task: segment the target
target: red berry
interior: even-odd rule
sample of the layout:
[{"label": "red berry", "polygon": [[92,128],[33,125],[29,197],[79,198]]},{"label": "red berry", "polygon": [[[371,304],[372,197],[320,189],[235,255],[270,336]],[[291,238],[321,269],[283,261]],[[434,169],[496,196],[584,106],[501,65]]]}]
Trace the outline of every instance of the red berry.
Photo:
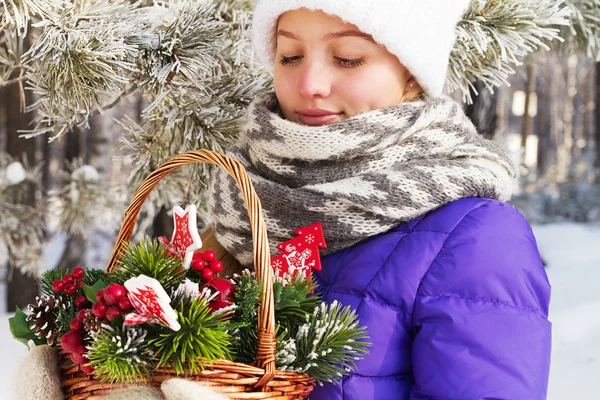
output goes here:
[{"label": "red berry", "polygon": [[206,250],[202,255],[202,257],[205,261],[210,262],[214,261],[216,259],[216,255],[214,251],[210,250]]},{"label": "red berry", "polygon": [[94,368],[87,363],[89,363],[89,359],[86,358],[88,357],[83,357],[80,367],[81,371],[87,374],[93,374],[94,372]]},{"label": "red berry", "polygon": [[101,289],[96,293],[96,297],[95,295],[97,301],[103,301],[104,299],[104,290]]},{"label": "red berry", "polygon": [[82,320],[82,322],[85,318],[87,311],[87,309],[83,309],[79,311],[78,311],[76,315],[76,318]]},{"label": "red berry", "polygon": [[83,340],[82,336],[78,333],[73,331],[69,331],[62,336],[61,341],[61,345],[64,350],[68,352],[73,352],[76,347],[83,344]]},{"label": "red berry", "polygon": [[86,347],[83,345],[79,345],[74,348],[73,353],[78,353],[76,354],[84,355],[87,351]]},{"label": "red berry", "polygon": [[82,309],[87,307],[88,305],[88,301],[86,297],[86,296],[81,295],[76,298],[74,302],[77,309]]},{"label": "red berry", "polygon": [[72,283],[67,283],[65,286],[64,293],[69,296],[73,296],[76,293],[77,289]]},{"label": "red berry", "polygon": [[99,301],[92,306],[92,312],[96,317],[100,318],[104,318],[108,309],[108,308],[107,304],[102,301]]},{"label": "red berry", "polygon": [[82,320],[80,319],[74,318],[76,319],[71,320],[70,325],[70,329],[73,331],[80,331],[84,328],[84,324]]},{"label": "red berry", "polygon": [[132,305],[130,301],[127,297],[125,297],[121,299],[118,304],[119,308],[124,311],[128,311],[128,310],[132,309]]},{"label": "red berry", "polygon": [[222,278],[216,278],[202,286],[201,289],[207,287],[211,287],[220,293],[218,297],[222,300],[235,300],[235,289],[236,289],[235,285],[226,279]]},{"label": "red berry", "polygon": [[84,269],[79,267],[74,269],[72,274],[76,279],[80,279],[84,277],[85,271],[83,270]]},{"label": "red berry", "polygon": [[67,274],[63,277],[63,281],[66,283],[72,283],[75,279],[75,277],[71,274]]},{"label": "red berry", "polygon": [[79,279],[75,281],[75,285],[77,289],[81,289],[82,288],[82,284],[85,283],[80,279]]},{"label": "red berry", "polygon": [[223,268],[223,264],[222,262],[217,260],[218,261],[213,261],[209,264],[209,268],[214,272],[216,273],[221,272]]},{"label": "red berry", "polygon": [[197,271],[201,271],[203,270],[205,266],[205,262],[204,260],[200,258],[201,259],[192,259],[191,265],[192,269],[196,270]]},{"label": "red berry", "polygon": [[221,300],[217,299],[212,301],[208,304],[209,309],[213,312],[215,312],[223,308],[227,307],[231,305],[231,302],[230,302],[226,300]]},{"label": "red berry", "polygon": [[200,274],[202,279],[208,281],[212,280],[214,274],[213,270],[209,269],[210,268],[206,268],[202,270]]},{"label": "red berry", "polygon": [[54,292],[59,293],[63,292],[63,291],[65,287],[65,283],[61,280],[55,280],[52,284],[52,288]]},{"label": "red berry", "polygon": [[[83,355],[83,353],[74,352],[72,353],[71,354],[71,360],[72,360],[74,364],[78,364],[78,365],[82,363],[84,358]],[[83,347],[82,345],[81,347]]]},{"label": "red berry", "polygon": [[108,309],[106,312],[106,318],[110,321],[111,321],[116,318],[123,314],[123,311],[118,307],[114,306],[109,308]]},{"label": "red berry", "polygon": [[114,283],[104,289],[104,301],[109,305],[115,306],[124,297],[126,293],[126,289],[122,286],[118,284]]}]

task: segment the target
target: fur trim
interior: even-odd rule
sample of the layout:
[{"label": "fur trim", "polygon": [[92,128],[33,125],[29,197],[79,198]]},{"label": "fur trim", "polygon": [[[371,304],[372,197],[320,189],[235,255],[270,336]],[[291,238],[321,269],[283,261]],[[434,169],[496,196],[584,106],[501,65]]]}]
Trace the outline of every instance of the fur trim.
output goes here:
[{"label": "fur trim", "polygon": [[17,399],[28,400],[62,400],[64,399],[60,384],[58,360],[55,350],[46,345],[37,346],[33,345],[31,349],[28,353],[26,357],[19,366],[14,384],[14,391]]},{"label": "fur trim", "polygon": [[269,71],[273,72],[275,41],[275,30],[279,16],[287,11],[303,8],[314,10],[321,10],[328,14],[337,16],[346,22],[356,25],[361,31],[372,35],[375,41],[385,46],[414,75],[421,86],[431,96],[441,95],[446,79],[449,56],[456,39],[456,25],[469,4],[469,0],[286,0],[259,0],[253,15],[253,25],[252,40],[255,52]]}]

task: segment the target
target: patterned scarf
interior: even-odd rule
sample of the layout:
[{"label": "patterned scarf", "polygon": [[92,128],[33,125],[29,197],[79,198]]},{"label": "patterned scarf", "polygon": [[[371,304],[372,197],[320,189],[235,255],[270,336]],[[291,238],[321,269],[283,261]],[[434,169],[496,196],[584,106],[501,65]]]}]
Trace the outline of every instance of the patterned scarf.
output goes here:
[{"label": "patterned scarf", "polygon": [[[293,230],[321,221],[328,247],[322,254],[328,254],[343,249],[457,199],[469,197],[481,197],[505,200],[510,199],[515,171],[510,158],[496,142],[483,139],[455,101],[447,96],[415,101],[363,113],[337,123],[323,126],[305,126],[282,118],[275,94],[270,92],[256,98],[249,107],[240,140],[228,153],[246,167],[263,207],[272,254],[277,254],[276,245],[294,237]],[[210,223],[219,242],[244,265],[252,264],[251,235],[247,212],[235,181],[221,168],[212,180],[209,204]]]}]

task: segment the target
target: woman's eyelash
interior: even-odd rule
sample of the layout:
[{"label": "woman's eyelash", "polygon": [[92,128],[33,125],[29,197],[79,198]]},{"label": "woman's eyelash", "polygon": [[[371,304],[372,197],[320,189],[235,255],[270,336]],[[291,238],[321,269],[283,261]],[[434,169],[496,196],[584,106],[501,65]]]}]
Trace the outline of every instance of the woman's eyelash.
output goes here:
[{"label": "woman's eyelash", "polygon": [[345,67],[354,68],[352,67],[357,67],[363,64],[363,60],[361,59],[346,59],[337,57],[333,57],[339,62],[339,64]]},{"label": "woman's eyelash", "polygon": [[294,62],[300,59],[302,57],[298,56],[288,57],[282,56],[282,57],[280,61],[281,65],[286,65]]},{"label": "woman's eyelash", "polygon": [[[363,64],[363,59],[346,59],[338,57],[334,57],[339,64],[345,67],[352,68],[357,67]],[[296,62],[303,57],[297,56],[288,57],[282,56],[280,62],[281,65],[285,65],[292,64]]]}]

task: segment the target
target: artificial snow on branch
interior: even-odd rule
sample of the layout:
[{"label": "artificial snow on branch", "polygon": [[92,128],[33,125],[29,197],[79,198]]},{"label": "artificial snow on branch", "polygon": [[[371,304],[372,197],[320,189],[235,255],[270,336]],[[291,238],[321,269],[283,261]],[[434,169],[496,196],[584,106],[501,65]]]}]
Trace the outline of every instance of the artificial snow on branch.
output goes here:
[{"label": "artificial snow on branch", "polygon": [[58,9],[64,4],[64,0],[0,0],[0,28],[6,28],[12,25],[16,27],[16,32],[21,36],[25,36],[30,20],[36,16],[44,18],[53,16]]},{"label": "artificial snow on branch", "polygon": [[56,172],[60,183],[60,188],[49,193],[50,211],[58,216],[58,228],[62,231],[80,235],[85,238],[90,233],[96,230],[104,230],[117,228],[117,221],[121,216],[123,211],[116,192],[109,187],[94,167],[90,165],[86,165],[78,158],[73,162],[66,162],[66,169]]},{"label": "artificial snow on branch", "polygon": [[32,188],[38,186],[40,177],[39,167],[31,167],[26,163],[22,163],[13,159],[6,155],[1,155],[0,166],[0,263],[8,262],[12,268],[19,268],[22,272],[31,276],[39,276],[42,270],[41,259],[44,228],[44,221],[41,207],[27,204],[32,202]]},{"label": "artificial snow on branch", "polygon": [[566,4],[571,11],[571,22],[569,26],[562,29],[563,33],[563,37],[568,38],[567,43],[574,42],[577,48],[584,52],[587,56],[593,58],[596,62],[600,61],[600,0],[566,0]]},{"label": "artificial snow on branch", "polygon": [[450,92],[460,90],[466,103],[472,103],[471,91],[478,95],[473,83],[478,80],[484,83],[487,88],[493,92],[494,88],[508,84],[508,76],[515,73],[514,66],[521,65],[526,55],[540,48],[550,49],[546,42],[554,40],[562,40],[559,27],[570,25],[570,10],[562,0],[538,0],[534,1],[512,0],[473,0],[457,27],[457,40],[450,57],[447,87]]}]

